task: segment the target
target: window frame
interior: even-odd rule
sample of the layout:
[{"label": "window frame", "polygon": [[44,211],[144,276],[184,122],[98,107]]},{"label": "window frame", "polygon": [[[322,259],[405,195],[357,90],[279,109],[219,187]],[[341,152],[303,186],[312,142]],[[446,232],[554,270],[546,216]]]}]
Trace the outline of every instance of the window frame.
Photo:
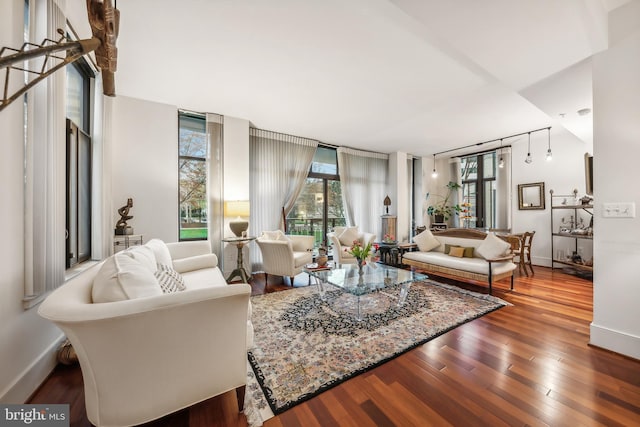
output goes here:
[{"label": "window frame", "polygon": [[[340,182],[339,169],[337,158],[337,149],[334,147],[319,145],[318,148],[329,149],[334,151],[335,155],[336,174],[332,174],[322,173],[313,171],[313,160],[310,166],[306,179],[318,179],[322,180],[323,196],[322,221],[322,237],[320,243],[323,247],[327,247],[327,234],[329,233],[330,223],[328,216],[329,214],[329,206],[328,202],[329,198],[329,181],[335,181]],[[344,218],[345,222],[346,225],[346,218]],[[287,221],[289,218],[287,215]]]},{"label": "window frame", "polygon": [[[65,240],[65,269],[69,269],[92,258],[92,242],[93,214],[92,210],[93,160],[93,142],[91,136],[92,98],[91,87],[95,74],[83,56],[69,65],[79,73],[82,78],[82,98],[83,107],[81,119],[83,123],[76,123],[70,119],[65,111],[66,122],[65,191],[65,225],[66,229]],[[87,175],[88,181],[87,201],[83,204],[80,200],[81,194],[81,174]],[[88,144],[88,164],[84,164],[81,160],[81,143]],[[88,236],[80,232],[82,228],[80,224],[83,213],[87,217],[88,225],[84,231]],[[85,237],[88,248],[88,253],[79,254],[79,249]],[[86,212],[81,212],[81,206],[86,206]],[[68,91],[65,97],[68,103]],[[69,231],[73,227],[75,232]],[[75,242],[69,241],[73,237]]]},{"label": "window frame", "polygon": [[[497,182],[496,160],[497,154],[497,150],[490,150],[477,153],[461,156],[461,159],[467,159],[475,157],[477,166],[476,171],[476,177],[473,179],[465,179],[461,172],[462,194],[465,195],[465,187],[471,184],[475,184],[475,219],[475,228],[488,228],[485,224],[487,222],[486,213],[487,201],[490,196],[486,194],[485,185],[489,182]],[[494,172],[492,177],[485,177],[484,168],[485,170],[484,159],[485,155],[493,155]]]},{"label": "window frame", "polygon": [[[202,120],[204,127],[204,134],[207,135],[207,123],[206,114],[202,114],[198,113],[179,110],[177,118],[178,120],[178,163],[177,161],[178,172],[178,241],[191,241],[208,240],[209,236],[208,222],[209,200],[208,202],[209,186],[208,178],[209,172],[209,142],[207,137],[205,143],[207,146],[204,156],[181,155],[181,138],[180,131],[182,128],[180,125],[181,121],[181,117]],[[182,208],[180,199],[181,183],[181,169],[180,165],[182,160],[202,162],[205,168],[205,190],[204,190],[207,213],[207,224],[205,236],[201,237],[182,237]]]}]

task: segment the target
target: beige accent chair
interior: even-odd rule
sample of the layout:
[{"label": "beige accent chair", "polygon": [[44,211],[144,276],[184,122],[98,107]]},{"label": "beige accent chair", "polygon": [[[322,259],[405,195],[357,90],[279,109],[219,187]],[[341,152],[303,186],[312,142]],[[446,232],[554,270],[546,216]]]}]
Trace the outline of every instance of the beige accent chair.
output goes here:
[{"label": "beige accent chair", "polygon": [[148,422],[228,391],[235,389],[240,412],[243,410],[247,368],[247,347],[251,345],[253,331],[250,319],[250,284],[228,285],[217,265],[217,261],[208,241],[168,243],[154,239],[149,244],[161,264],[169,263],[182,275],[186,289],[171,293],[160,293],[112,302],[96,302],[93,290],[104,276],[103,265],[113,262],[118,272],[111,275],[119,292],[125,291],[130,298],[133,292],[126,288],[127,277],[138,274],[135,293],[148,283],[140,280],[142,270],[122,271],[126,263],[131,263],[130,255],[121,252],[79,274],[50,294],[40,307],[38,313],[58,326],[66,335],[77,354],[83,375],[86,409],[89,421],[95,426],[129,426]]},{"label": "beige accent chair", "polygon": [[333,248],[333,260],[341,264],[355,264],[356,260],[354,256],[348,252],[352,247],[354,240],[358,240],[363,247],[369,243],[373,244],[376,239],[376,235],[372,233],[364,232],[359,231],[357,226],[351,227],[344,227],[338,226],[334,228],[333,232],[326,234]]},{"label": "beige accent chair", "polygon": [[268,275],[274,275],[278,276],[289,277],[291,282],[291,286],[293,286],[294,277],[301,272],[306,264],[312,263],[313,259],[312,253],[315,239],[314,236],[302,235],[286,235],[282,232],[277,230],[273,232],[264,232],[256,241],[261,251],[263,259],[263,267],[265,274],[265,287],[267,284]]}]

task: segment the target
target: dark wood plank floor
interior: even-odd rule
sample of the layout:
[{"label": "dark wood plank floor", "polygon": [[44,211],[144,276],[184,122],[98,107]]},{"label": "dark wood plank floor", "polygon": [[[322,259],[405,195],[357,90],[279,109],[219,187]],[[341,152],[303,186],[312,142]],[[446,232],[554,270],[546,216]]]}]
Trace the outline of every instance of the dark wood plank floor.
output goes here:
[{"label": "dark wood plank floor", "polygon": [[[640,362],[589,345],[589,324],[592,318],[592,282],[537,266],[535,277],[516,277],[515,290],[510,292],[508,279],[494,284],[494,294],[513,304],[453,330],[379,367],[352,379],[266,422],[264,426],[408,426],[413,425],[460,426],[571,426],[584,425],[629,426],[640,425]],[[149,424],[155,426],[246,426],[245,416],[237,412],[235,394],[231,391]],[[81,373],[78,367],[59,366],[31,399],[31,403],[70,403],[72,426],[89,426],[85,413]],[[290,288],[288,279],[269,277],[266,293]],[[253,279],[253,294],[265,293],[264,276],[259,275]],[[295,278],[294,286],[307,286],[307,276],[301,274]],[[486,292],[486,287],[466,284],[465,288]]]}]

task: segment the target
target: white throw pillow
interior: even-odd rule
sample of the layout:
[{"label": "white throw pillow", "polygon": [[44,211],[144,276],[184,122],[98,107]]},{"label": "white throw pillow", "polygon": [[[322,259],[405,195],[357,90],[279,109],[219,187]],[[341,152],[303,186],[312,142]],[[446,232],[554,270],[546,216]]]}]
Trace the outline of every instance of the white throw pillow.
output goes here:
[{"label": "white throw pillow", "polygon": [[343,226],[336,226],[333,228],[333,232],[336,237],[339,237],[344,231],[347,227]]},{"label": "white throw pillow", "polygon": [[358,227],[356,226],[354,227],[347,227],[338,237],[339,240],[342,246],[346,246],[351,247],[354,241],[358,240],[359,236]]},{"label": "white throw pillow", "polygon": [[475,252],[481,256],[486,259],[494,259],[499,258],[505,256],[510,248],[511,247],[509,243],[501,239],[494,234],[490,232],[484,240],[476,250]]},{"label": "white throw pillow", "polygon": [[121,301],[131,299],[162,295],[162,290],[153,274],[148,267],[144,265],[139,261],[123,253],[118,253],[106,259],[93,281],[92,294],[93,303],[101,303]]},{"label": "white throw pillow", "polygon": [[418,245],[418,249],[423,252],[427,252],[432,250],[440,246],[441,242],[433,235],[429,229],[427,229],[422,232],[415,236],[414,235],[413,241]]},{"label": "white throw pillow", "polygon": [[127,255],[138,261],[142,264],[146,266],[153,273],[155,273],[157,269],[157,262],[154,253],[152,249],[146,246],[136,246],[121,252]]},{"label": "white throw pillow", "polygon": [[276,230],[272,231],[263,231],[263,235],[266,240],[286,241],[290,241],[290,239],[280,230]]},{"label": "white throw pillow", "polygon": [[162,240],[158,239],[152,239],[144,245],[150,248],[153,252],[157,263],[172,266],[172,259],[168,248],[166,244]]}]

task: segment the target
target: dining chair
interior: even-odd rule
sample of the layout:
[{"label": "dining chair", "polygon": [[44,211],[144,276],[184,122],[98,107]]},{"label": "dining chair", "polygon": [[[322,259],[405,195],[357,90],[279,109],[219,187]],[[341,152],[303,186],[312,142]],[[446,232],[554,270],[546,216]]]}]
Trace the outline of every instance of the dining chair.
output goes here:
[{"label": "dining chair", "polygon": [[518,264],[520,272],[524,271],[525,274],[528,278],[529,274],[527,270],[527,265],[533,277],[535,275],[531,261],[531,257],[532,243],[535,231],[530,232],[525,232],[520,235],[520,249],[515,253],[518,258]]}]

